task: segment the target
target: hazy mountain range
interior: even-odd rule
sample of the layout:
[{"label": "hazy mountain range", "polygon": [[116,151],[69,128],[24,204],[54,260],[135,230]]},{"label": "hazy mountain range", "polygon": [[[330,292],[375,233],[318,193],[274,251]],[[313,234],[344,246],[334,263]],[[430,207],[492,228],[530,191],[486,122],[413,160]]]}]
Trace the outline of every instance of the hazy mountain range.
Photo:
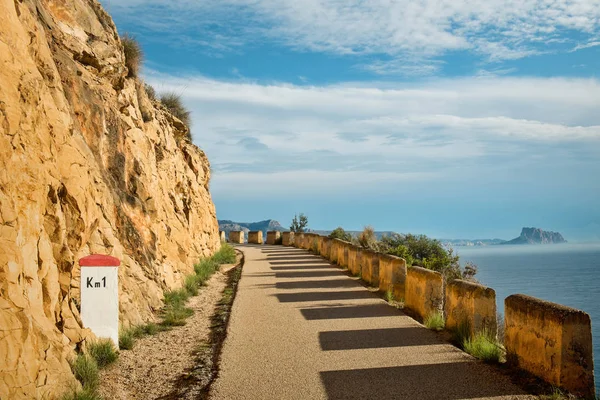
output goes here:
[{"label": "hazy mountain range", "polygon": [[[554,244],[567,242],[559,232],[545,231],[541,229],[532,227],[523,227],[519,236],[511,240],[496,239],[438,239],[444,244],[456,246],[480,246],[510,244]],[[227,237],[230,231],[244,231],[244,232],[261,230],[265,238],[267,231],[286,231],[290,229],[284,227],[276,220],[269,219],[263,221],[247,223],[245,222],[236,222],[229,220],[219,220],[219,229],[225,232]],[[394,233],[393,231],[376,231],[375,233],[378,239],[384,236],[388,236]],[[331,234],[331,230],[317,230],[307,229],[306,231],[323,235]],[[361,231],[345,231],[353,235],[358,235]]]}]

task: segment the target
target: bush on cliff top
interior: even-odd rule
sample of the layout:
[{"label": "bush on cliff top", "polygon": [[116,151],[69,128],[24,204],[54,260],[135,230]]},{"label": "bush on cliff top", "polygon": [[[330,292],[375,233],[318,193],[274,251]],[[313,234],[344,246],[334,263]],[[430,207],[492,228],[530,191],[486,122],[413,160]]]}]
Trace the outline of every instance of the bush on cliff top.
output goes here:
[{"label": "bush on cliff top", "polygon": [[173,92],[168,92],[166,93],[162,93],[160,97],[160,101],[168,110],[172,114],[179,119],[188,127],[189,127],[191,123],[191,119],[190,117],[191,113],[184,105],[182,100],[181,95]]},{"label": "bush on cliff top", "polygon": [[128,77],[137,77],[143,60],[143,52],[139,43],[135,38],[126,33],[121,37],[121,41],[123,45],[125,58],[125,63],[128,69]]}]

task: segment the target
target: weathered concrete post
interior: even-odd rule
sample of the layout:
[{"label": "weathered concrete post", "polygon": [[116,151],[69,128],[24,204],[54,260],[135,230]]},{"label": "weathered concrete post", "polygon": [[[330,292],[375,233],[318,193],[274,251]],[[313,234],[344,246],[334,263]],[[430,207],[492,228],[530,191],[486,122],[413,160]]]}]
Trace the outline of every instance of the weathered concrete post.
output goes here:
[{"label": "weathered concrete post", "polygon": [[242,231],[230,231],[229,236],[229,241],[232,243],[240,244],[244,243],[244,232]]},{"label": "weathered concrete post", "polygon": [[468,324],[472,336],[484,330],[495,339],[497,330],[496,311],[496,296],[494,290],[485,286],[462,280],[454,280],[446,285],[445,301],[444,308],[446,320],[445,327],[449,330],[455,330],[462,324]]},{"label": "weathered concrete post", "polygon": [[251,231],[249,232],[248,233],[248,243],[255,244],[264,244],[262,231]]},{"label": "weathered concrete post", "polygon": [[120,264],[120,260],[114,257],[102,255],[91,255],[78,260],[81,267],[81,279],[80,283],[81,295],[81,319],[84,327],[89,328],[98,338],[110,338],[118,349],[119,337],[119,304],[118,281],[118,268]]},{"label": "weathered concrete post", "polygon": [[219,235],[220,239],[221,242],[225,242],[226,240],[226,236],[225,231],[219,231]]},{"label": "weathered concrete post", "polygon": [[384,292],[390,291],[396,300],[404,301],[405,297],[405,287],[407,271],[406,262],[404,259],[390,255],[384,254],[379,254],[379,289]]},{"label": "weathered concrete post", "polygon": [[320,249],[320,255],[329,261],[330,257],[330,253],[331,241],[330,237],[320,236],[320,244],[321,242]]},{"label": "weathered concrete post", "polygon": [[405,304],[405,310],[417,317],[422,321],[432,314],[443,311],[443,302],[444,298],[443,289],[443,276],[438,272],[419,267],[413,266],[407,269],[406,291]]},{"label": "weathered concrete post", "polygon": [[290,232],[291,235],[293,235],[293,246],[302,250],[305,237],[304,233],[298,233]]},{"label": "weathered concrete post", "polygon": [[267,234],[267,238],[266,243],[270,245],[273,245],[278,244],[278,241],[281,237],[281,232],[277,231],[268,231]]},{"label": "weathered concrete post", "polygon": [[366,282],[374,286],[379,286],[379,258],[377,253],[369,249],[362,249],[362,256],[360,260],[361,264],[361,278]]},{"label": "weathered concrete post", "polygon": [[535,375],[556,386],[563,388],[576,395],[588,399],[595,399],[593,352],[590,316],[583,311],[520,294],[508,296],[505,300],[505,323],[504,342],[509,362]]},{"label": "weathered concrete post", "polygon": [[294,232],[283,232],[282,235],[282,245],[285,246],[290,246],[295,245],[295,241]]}]

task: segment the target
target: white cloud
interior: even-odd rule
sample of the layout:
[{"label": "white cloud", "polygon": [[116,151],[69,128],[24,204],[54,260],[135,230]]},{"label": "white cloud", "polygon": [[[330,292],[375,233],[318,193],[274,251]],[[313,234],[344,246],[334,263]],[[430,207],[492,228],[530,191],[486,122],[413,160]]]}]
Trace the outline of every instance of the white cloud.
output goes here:
[{"label": "white cloud", "polygon": [[600,82],[592,79],[480,78],[438,80],[417,84],[363,83],[323,86],[297,86],[284,83],[263,84],[248,82],[222,81],[200,77],[174,77],[153,73],[146,79],[160,89],[180,91],[192,111],[194,141],[207,152],[215,172],[213,190],[224,191],[234,182],[248,185],[247,190],[264,193],[275,188],[313,188],[333,191],[347,189],[351,182],[380,182],[377,177],[384,177],[389,182],[436,182],[455,176],[489,177],[494,174],[500,178],[504,169],[555,167],[563,165],[569,168],[579,165],[598,170],[597,159],[600,148]]},{"label": "white cloud", "polygon": [[[184,0],[166,2],[157,0],[126,0],[115,2],[104,0],[105,5],[113,12],[137,16],[136,23],[180,38],[189,35],[215,49],[229,49],[251,43],[268,41],[301,50],[340,54],[385,55],[392,58],[388,62],[376,60],[369,69],[377,73],[429,71],[437,65],[431,64],[432,58],[456,50],[473,51],[493,61],[521,58],[546,52],[563,51],[565,43],[571,43],[577,50],[591,44],[578,44],[572,37],[573,32],[585,42],[596,37],[600,26],[600,3],[596,0],[469,0],[372,0],[368,1],[328,0],[211,0],[200,1]],[[412,67],[416,64],[425,65],[425,70]]]}]

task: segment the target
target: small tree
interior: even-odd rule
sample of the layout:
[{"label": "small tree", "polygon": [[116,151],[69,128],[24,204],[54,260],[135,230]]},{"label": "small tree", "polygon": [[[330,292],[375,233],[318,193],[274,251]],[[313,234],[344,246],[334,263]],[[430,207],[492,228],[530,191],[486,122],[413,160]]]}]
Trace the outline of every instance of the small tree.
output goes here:
[{"label": "small tree", "polygon": [[342,227],[338,227],[329,234],[329,238],[335,239],[336,238],[347,242],[351,242],[352,240],[352,236],[351,234],[346,232]]},{"label": "small tree", "polygon": [[297,233],[301,233],[305,232],[305,229],[308,223],[308,220],[306,216],[302,213],[300,213],[299,216],[295,215],[293,219],[290,227],[290,231]]}]

